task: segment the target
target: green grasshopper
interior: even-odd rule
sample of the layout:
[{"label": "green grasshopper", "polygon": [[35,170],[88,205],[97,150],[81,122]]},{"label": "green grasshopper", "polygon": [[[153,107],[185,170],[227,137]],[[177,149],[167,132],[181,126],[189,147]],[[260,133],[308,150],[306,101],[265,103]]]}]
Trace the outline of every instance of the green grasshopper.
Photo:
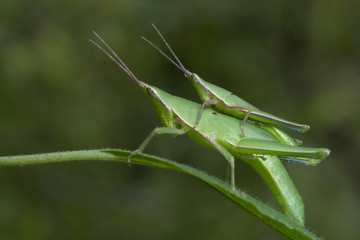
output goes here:
[{"label": "green grasshopper", "polygon": [[[272,134],[282,143],[294,146],[301,145],[302,141],[292,138],[284,132],[277,128],[276,126],[280,126],[303,132],[311,128],[307,125],[299,124],[285,120],[270,114],[264,112],[258,109],[249,103],[236,96],[230,92],[217,86],[211,84],[203,80],[195,74],[188,71],[183,65],[165,39],[153,23],[154,28],[174,57],[178,63],[175,62],[149,40],[142,36],[143,39],[156,49],[171,62],[182,71],[184,72],[186,77],[190,79],[193,85],[204,102],[203,103],[194,127],[197,125],[201,117],[203,109],[207,106],[211,105],[215,106],[215,109],[221,112],[243,120],[240,124],[240,129],[242,130],[242,134],[244,137],[243,125],[248,119],[248,117],[253,118],[250,114],[253,114],[258,121],[254,122],[255,123]],[[281,159],[286,161],[296,162],[308,165],[315,165],[318,163],[308,162],[306,158],[296,157]],[[261,123],[259,116],[265,116]],[[246,113],[239,110],[248,110]],[[285,125],[281,125],[277,122],[280,122]],[[254,108],[254,111],[250,110]]]},{"label": "green grasshopper", "polygon": [[239,158],[252,166],[258,173],[269,187],[285,214],[296,221],[300,224],[304,224],[304,212],[302,200],[291,180],[286,170],[279,159],[286,159],[299,158],[306,159],[310,164],[315,164],[328,156],[330,151],[324,148],[307,148],[287,145],[280,142],[269,132],[255,125],[245,122],[244,125],[244,130],[246,137],[242,136],[239,126],[241,120],[218,112],[208,108],[203,110],[201,119],[199,119],[197,126],[195,126],[201,106],[200,104],[169,94],[158,88],[154,87],[139,80],[116,54],[99,35],[94,32],[96,36],[110,51],[114,57],[91,39],[90,41],[100,49],[126,73],[145,93],[153,104],[164,127],[156,127],[138,148],[128,156],[128,163],[133,155],[143,152],[146,147],[155,136],[168,135],[176,136],[186,134],[197,143],[216,150],[227,160],[230,166],[230,177],[232,190],[236,191],[235,184],[235,157]]},{"label": "green grasshopper", "polygon": [[244,123],[249,119],[260,124],[264,123],[294,130],[301,132],[305,132],[311,128],[307,125],[292,122],[262,111],[244,100],[235,95],[231,92],[205,81],[196,74],[189,71],[185,68],[172,49],[155,25],[151,24],[154,28],[174,57],[178,63],[176,63],[149,40],[142,36],[143,39],[156,49],[171,62],[185,74],[185,75],[191,82],[195,88],[203,103],[196,122],[195,126],[197,125],[201,117],[203,110],[206,106],[213,106],[218,111],[242,120],[240,127],[244,137]]}]

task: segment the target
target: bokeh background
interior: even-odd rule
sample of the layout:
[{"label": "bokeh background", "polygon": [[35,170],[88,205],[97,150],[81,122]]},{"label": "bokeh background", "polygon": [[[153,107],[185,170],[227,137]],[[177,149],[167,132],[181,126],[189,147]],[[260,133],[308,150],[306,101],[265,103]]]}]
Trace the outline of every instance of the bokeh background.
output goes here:
[{"label": "bokeh background", "polygon": [[[158,26],[187,68],[213,83],[230,90],[262,109],[287,119],[311,125],[311,130],[304,135],[293,133],[294,137],[302,139],[305,146],[326,147],[332,150],[331,156],[315,168],[286,163],[286,166],[305,203],[307,228],[328,239],[360,239],[359,141],[360,137],[360,28],[359,1],[352,0],[284,1],[207,1],[203,0],[183,1],[147,0],[93,1],[69,0],[57,1],[35,0],[31,1],[1,0],[0,15],[0,155],[11,155],[86,149],[111,148],[136,149],[153,128],[161,124],[150,102],[130,79],[113,63],[88,41],[94,29],[104,37],[140,79],[175,95],[198,101],[196,94],[183,74],[140,38],[143,34],[162,48],[164,47],[151,26],[152,21]],[[169,171],[139,166],[129,168],[126,164],[87,161],[26,167],[0,167],[0,239],[248,239],[280,239],[280,235],[203,183],[190,177]],[[148,147],[147,152],[197,167],[224,178],[227,164],[220,154],[195,144],[185,136],[175,138],[159,138]],[[237,182],[239,187],[277,209],[273,197],[265,185],[250,167],[237,160]]]}]

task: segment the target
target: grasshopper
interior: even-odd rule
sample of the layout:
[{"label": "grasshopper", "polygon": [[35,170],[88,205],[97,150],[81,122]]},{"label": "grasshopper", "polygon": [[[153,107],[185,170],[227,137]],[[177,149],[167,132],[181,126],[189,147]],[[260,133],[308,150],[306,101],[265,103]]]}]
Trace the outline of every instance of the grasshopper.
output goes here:
[{"label": "grasshopper", "polygon": [[274,195],[278,203],[286,215],[303,225],[304,221],[304,212],[302,200],[280,159],[302,158],[313,164],[316,164],[329,155],[330,151],[324,148],[309,148],[287,145],[280,142],[269,132],[255,125],[245,122],[243,131],[244,130],[246,137],[242,136],[239,126],[241,120],[218,112],[210,108],[203,109],[202,116],[198,121],[198,114],[202,106],[197,103],[172,95],[158,88],[145,83],[139,80],[100,36],[94,32],[95,36],[107,47],[114,57],[94,41],[89,40],[101,50],[125,72],[140,88],[148,97],[153,104],[161,121],[163,127],[156,127],[149,135],[139,147],[128,156],[128,164],[133,155],[143,152],[152,139],[156,136],[169,135],[177,136],[187,134],[191,139],[200,144],[218,151],[228,162],[230,166],[230,180],[232,189],[236,192],[235,181],[235,157],[239,158],[252,166],[268,186]]},{"label": "grasshopper", "polygon": [[196,122],[195,127],[200,120],[203,111],[206,106],[213,106],[218,111],[242,120],[240,127],[242,131],[242,135],[244,136],[244,124],[249,119],[259,124],[263,124],[263,123],[290,129],[298,131],[303,133],[309,130],[310,126],[289,121],[268,113],[264,112],[227,90],[205,81],[195,73],[193,73],[186,69],[176,55],[159,30],[158,30],[154,24],[151,24],[176,60],[177,63],[169,57],[149,40],[142,36],[143,39],[156,49],[179,69],[180,69],[191,82],[198,93],[203,103]]}]

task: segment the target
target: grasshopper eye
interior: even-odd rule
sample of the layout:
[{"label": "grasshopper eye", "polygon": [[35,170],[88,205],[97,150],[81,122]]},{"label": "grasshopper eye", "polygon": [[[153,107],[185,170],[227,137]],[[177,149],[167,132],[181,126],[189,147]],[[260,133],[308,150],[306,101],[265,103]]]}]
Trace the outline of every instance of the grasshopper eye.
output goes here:
[{"label": "grasshopper eye", "polygon": [[192,80],[197,83],[200,81],[200,78],[197,74],[193,73],[191,75]]},{"label": "grasshopper eye", "polygon": [[156,92],[150,88],[147,88],[147,91],[150,96],[156,98],[157,96]]}]

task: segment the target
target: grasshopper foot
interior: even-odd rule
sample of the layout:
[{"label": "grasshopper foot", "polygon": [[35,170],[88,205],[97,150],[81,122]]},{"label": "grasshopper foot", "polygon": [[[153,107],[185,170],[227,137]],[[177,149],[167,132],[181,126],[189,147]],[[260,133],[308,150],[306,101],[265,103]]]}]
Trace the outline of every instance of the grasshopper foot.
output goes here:
[{"label": "grasshopper foot", "polygon": [[127,161],[129,167],[132,167],[131,160],[130,160],[132,156],[136,155],[137,154],[142,153],[142,151],[138,149],[134,151],[128,156]]},{"label": "grasshopper foot", "polygon": [[241,133],[242,134],[240,134],[242,138],[245,138],[245,133],[244,129],[242,125],[240,125]]}]

